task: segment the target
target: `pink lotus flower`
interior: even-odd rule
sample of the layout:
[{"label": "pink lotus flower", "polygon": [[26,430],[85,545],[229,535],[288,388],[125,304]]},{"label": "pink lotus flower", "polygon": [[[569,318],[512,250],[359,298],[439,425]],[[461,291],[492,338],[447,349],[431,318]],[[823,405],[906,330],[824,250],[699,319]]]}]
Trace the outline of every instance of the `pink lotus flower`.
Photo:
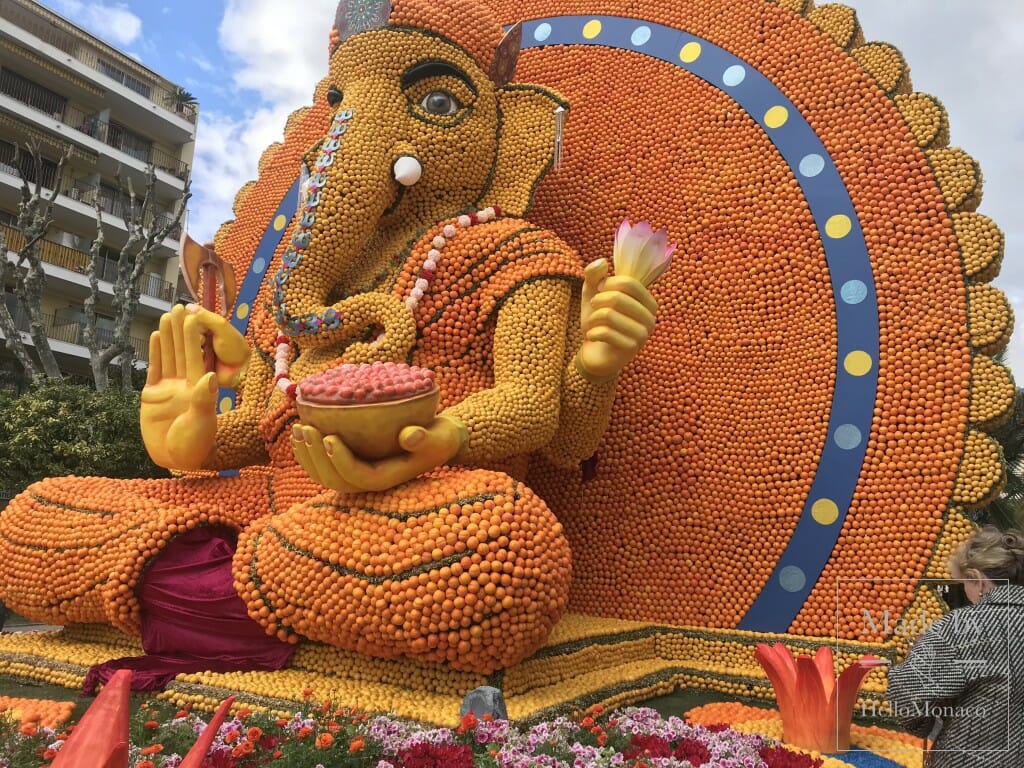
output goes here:
[{"label": "pink lotus flower", "polygon": [[632,277],[647,287],[665,272],[671,263],[671,258],[677,244],[668,245],[667,232],[665,228],[654,231],[648,221],[642,221],[633,226],[626,218],[620,225],[616,234],[613,253],[613,260],[616,274]]},{"label": "pink lotus flower", "polygon": [[872,655],[864,655],[835,678],[832,647],[820,646],[814,658],[803,654],[795,658],[788,648],[780,642],[772,646],[757,644],[755,657],[764,669],[774,689],[783,724],[783,739],[786,743],[805,749],[826,753],[845,752],[850,749],[850,730],[856,697],[865,676],[884,661]]}]

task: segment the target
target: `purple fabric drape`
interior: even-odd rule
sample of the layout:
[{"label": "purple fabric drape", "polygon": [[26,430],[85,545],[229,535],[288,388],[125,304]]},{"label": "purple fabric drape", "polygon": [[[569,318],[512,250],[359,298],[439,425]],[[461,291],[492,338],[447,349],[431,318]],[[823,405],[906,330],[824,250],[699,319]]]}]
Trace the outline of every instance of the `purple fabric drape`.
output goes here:
[{"label": "purple fabric drape", "polygon": [[132,669],[132,690],[160,690],[178,674],[207,671],[274,670],[284,668],[297,647],[267,635],[261,626],[248,617],[245,604],[234,589],[231,564],[236,545],[234,533],[224,528],[201,527],[174,538],[146,569],[137,589],[141,610],[141,637],[146,656],[115,659],[91,668],[83,685],[83,695],[93,695],[98,684],[105,684],[118,669]]}]

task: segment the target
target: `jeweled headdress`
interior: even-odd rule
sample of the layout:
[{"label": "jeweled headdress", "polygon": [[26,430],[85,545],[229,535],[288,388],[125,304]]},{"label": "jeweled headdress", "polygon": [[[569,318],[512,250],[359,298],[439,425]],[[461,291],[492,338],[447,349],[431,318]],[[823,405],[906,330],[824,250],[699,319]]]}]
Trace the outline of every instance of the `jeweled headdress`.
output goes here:
[{"label": "jeweled headdress", "polygon": [[513,76],[521,42],[521,25],[516,24],[506,33],[485,3],[462,0],[340,0],[333,25],[329,48],[331,55],[341,43],[354,35],[391,26],[423,29],[440,35],[467,51],[498,86],[510,82]]}]

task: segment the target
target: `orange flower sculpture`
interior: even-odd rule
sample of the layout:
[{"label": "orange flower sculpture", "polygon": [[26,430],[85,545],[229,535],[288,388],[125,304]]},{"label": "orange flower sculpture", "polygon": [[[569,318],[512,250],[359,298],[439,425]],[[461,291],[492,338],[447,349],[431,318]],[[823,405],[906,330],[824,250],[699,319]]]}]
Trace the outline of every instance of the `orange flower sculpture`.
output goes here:
[{"label": "orange flower sculpture", "polygon": [[781,642],[771,646],[758,643],[754,655],[764,669],[773,686],[783,724],[783,739],[786,743],[804,749],[828,753],[847,752],[850,748],[850,731],[856,696],[866,675],[884,661],[872,655],[864,655],[836,678],[832,647],[820,646],[814,658],[804,654],[794,657],[791,651]]},{"label": "orange flower sculpture", "polygon": [[[131,670],[119,670],[103,688],[74,729],[65,746],[57,755],[52,768],[129,768],[130,689],[132,674]],[[235,698],[231,696],[223,701],[182,762],[179,768],[198,768],[203,764],[211,745]]]},{"label": "orange flower sculpture", "polygon": [[132,675],[131,670],[118,670],[103,688],[72,732],[65,746],[58,753],[53,763],[53,768],[127,768],[129,761],[130,682]]}]

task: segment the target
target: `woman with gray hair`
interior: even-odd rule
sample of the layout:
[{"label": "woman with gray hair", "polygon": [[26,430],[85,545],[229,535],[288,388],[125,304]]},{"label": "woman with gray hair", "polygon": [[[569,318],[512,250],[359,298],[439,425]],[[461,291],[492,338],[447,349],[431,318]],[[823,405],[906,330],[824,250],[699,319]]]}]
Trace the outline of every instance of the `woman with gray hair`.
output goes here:
[{"label": "woman with gray hair", "polygon": [[913,734],[935,737],[925,763],[932,768],[1020,768],[1024,761],[1024,533],[984,528],[961,545],[949,560],[950,573],[963,584],[970,605],[954,610],[930,626],[913,645],[904,662],[890,670],[888,696],[895,717]]}]

